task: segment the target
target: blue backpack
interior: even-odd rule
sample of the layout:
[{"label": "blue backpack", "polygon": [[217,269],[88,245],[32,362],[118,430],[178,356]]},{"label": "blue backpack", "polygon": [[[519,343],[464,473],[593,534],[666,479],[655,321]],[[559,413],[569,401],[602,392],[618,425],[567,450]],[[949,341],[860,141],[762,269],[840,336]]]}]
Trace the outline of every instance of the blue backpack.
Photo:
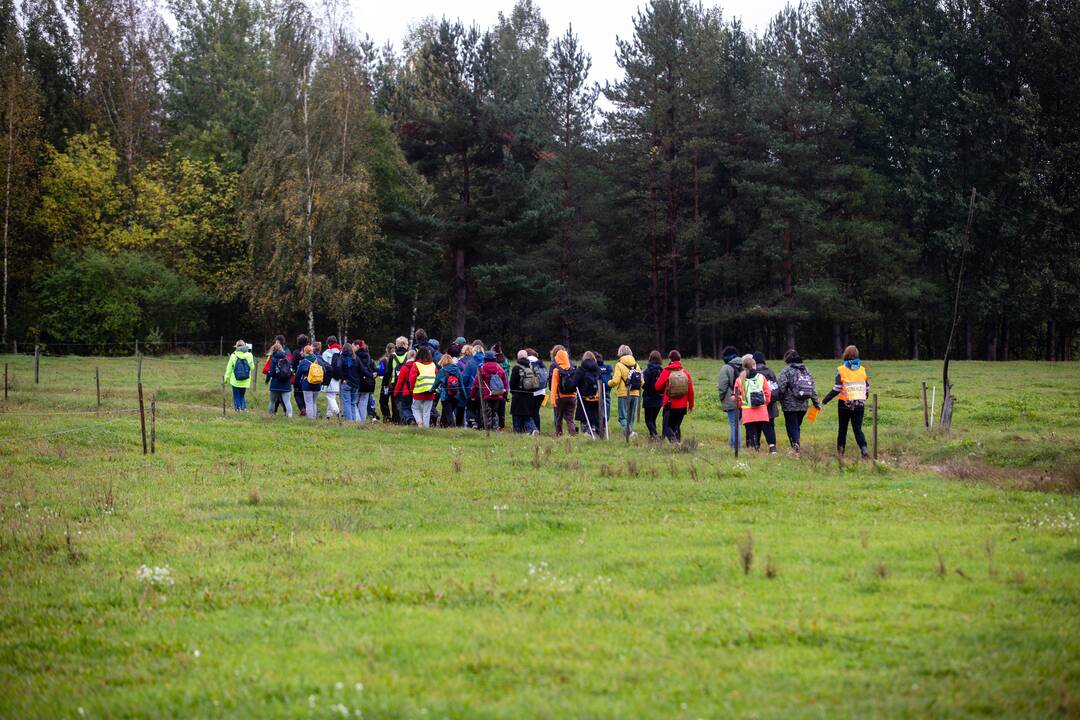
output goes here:
[{"label": "blue backpack", "polygon": [[505,394],[505,386],[500,375],[493,373],[490,377],[488,384],[488,388],[490,396],[500,396]]},{"label": "blue backpack", "polygon": [[246,358],[237,357],[234,363],[233,374],[235,379],[239,381],[249,380],[250,376],[250,366]]}]

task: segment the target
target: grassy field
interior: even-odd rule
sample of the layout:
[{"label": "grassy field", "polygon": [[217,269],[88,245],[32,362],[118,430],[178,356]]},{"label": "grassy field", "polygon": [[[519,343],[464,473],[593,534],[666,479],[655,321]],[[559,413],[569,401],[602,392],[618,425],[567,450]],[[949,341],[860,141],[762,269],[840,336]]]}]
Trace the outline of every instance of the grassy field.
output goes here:
[{"label": "grassy field", "polygon": [[[686,420],[684,448],[450,431],[352,427],[265,416],[265,386],[248,416],[220,415],[220,359],[146,359],[143,382],[158,404],[157,454],[141,455],[132,359],[45,358],[35,387],[30,357],[7,357],[15,380],[0,415],[0,717],[109,717],[795,717],[936,716],[1080,717],[1080,364],[957,363],[953,372],[958,398],[952,436],[929,436],[922,427],[919,382],[940,382],[940,363],[867,362],[881,404],[879,463],[836,463],[834,406],[808,431],[803,457],[731,456],[714,388],[717,362],[687,362],[698,383],[699,409]],[[94,367],[101,368],[103,408],[95,411]],[[834,362],[809,364],[826,387]]]}]

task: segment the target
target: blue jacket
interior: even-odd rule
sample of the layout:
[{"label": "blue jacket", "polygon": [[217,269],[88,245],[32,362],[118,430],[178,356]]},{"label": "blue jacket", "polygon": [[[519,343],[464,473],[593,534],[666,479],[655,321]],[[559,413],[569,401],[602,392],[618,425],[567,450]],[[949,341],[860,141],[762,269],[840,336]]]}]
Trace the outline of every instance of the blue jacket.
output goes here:
[{"label": "blue jacket", "polygon": [[481,363],[476,362],[477,356],[474,355],[462,361],[462,383],[466,397],[472,397],[472,388],[475,382],[478,371]]},{"label": "blue jacket", "polygon": [[274,352],[270,360],[267,377],[269,381],[269,389],[272,391],[288,393],[292,391],[292,387],[288,378],[281,380],[274,377],[274,369],[280,359],[288,359],[288,353],[279,350]]},{"label": "blue jacket", "polygon": [[321,391],[321,385],[312,385],[307,381],[308,372],[312,363],[316,361],[314,355],[301,359],[297,367],[297,380],[302,391]]},{"label": "blue jacket", "polygon": [[447,395],[446,381],[449,376],[456,376],[458,380],[459,390],[457,397],[452,399],[457,402],[463,402],[465,396],[461,368],[455,364],[450,364],[440,368],[437,374],[434,387],[434,391],[439,393],[440,400],[445,403],[450,399]]}]

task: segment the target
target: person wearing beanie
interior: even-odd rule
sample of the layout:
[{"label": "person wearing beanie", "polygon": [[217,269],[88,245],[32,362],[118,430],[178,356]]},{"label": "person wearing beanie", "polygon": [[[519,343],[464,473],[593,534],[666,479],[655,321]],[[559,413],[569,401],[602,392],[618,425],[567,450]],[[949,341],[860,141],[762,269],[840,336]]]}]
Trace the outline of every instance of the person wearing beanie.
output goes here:
[{"label": "person wearing beanie", "polygon": [[820,404],[813,378],[798,352],[793,348],[787,351],[784,357],[786,365],[778,377],[778,390],[780,406],[784,416],[786,432],[791,446],[795,453],[799,453],[801,425],[808,408],[808,401],[820,410]]},{"label": "person wearing beanie", "polygon": [[722,351],[724,364],[720,371],[717,386],[722,408],[727,414],[729,426],[729,446],[733,449],[737,448],[738,442],[737,438],[738,414],[734,393],[736,381],[742,370],[741,357],[734,346],[728,345]]},{"label": "person wearing beanie", "polygon": [[251,350],[251,346],[241,339],[236,341],[233,352],[229,357],[223,379],[231,385],[235,412],[243,412],[247,411],[246,398],[246,391],[251,385],[251,377],[255,369],[255,362]]},{"label": "person wearing beanie", "polygon": [[686,414],[694,409],[694,396],[692,380],[690,375],[681,364],[681,355],[678,350],[673,350],[669,352],[669,363],[656,381],[656,390],[663,394],[662,406],[663,410],[662,432],[664,437],[673,443],[681,443],[681,424]]}]

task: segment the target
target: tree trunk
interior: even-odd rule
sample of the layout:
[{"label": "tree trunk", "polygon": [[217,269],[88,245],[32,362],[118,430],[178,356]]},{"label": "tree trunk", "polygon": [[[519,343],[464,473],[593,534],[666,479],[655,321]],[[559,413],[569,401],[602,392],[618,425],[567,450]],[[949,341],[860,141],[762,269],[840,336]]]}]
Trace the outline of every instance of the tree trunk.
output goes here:
[{"label": "tree trunk", "polygon": [[[466,249],[463,238],[456,238],[456,246],[454,250],[454,282],[456,307],[455,312],[454,333],[459,336],[465,336],[465,328],[467,313],[467,299],[468,301],[466,270]],[[462,152],[463,184],[461,194],[461,200],[463,208],[463,218],[467,220],[471,209],[471,171],[467,150]]]},{"label": "tree trunk", "polygon": [[[1051,362],[1056,362],[1058,357],[1057,354],[1057,338],[1056,325],[1054,320],[1050,319],[1047,324],[1048,342],[1048,355],[1047,359]],[[5,232],[6,230],[6,220],[5,222]]]},{"label": "tree trunk", "polygon": [[[784,229],[784,250],[783,269],[784,273],[783,290],[787,313],[791,313],[794,307],[793,262],[793,239],[790,224]],[[786,349],[791,349],[795,347],[795,322],[789,319],[786,324]]]},{"label": "tree trunk", "polygon": [[9,85],[8,130],[8,141],[5,180],[5,193],[3,235],[3,316],[2,339],[0,346],[6,349],[8,334],[8,304],[9,282],[9,224],[10,212],[11,178],[13,161],[14,133],[13,125],[14,115],[14,95]]},{"label": "tree trunk", "polygon": [[650,282],[652,313],[654,324],[654,344],[662,353],[664,349],[661,340],[661,326],[662,322],[659,304],[658,262],[657,247],[655,190],[652,194],[651,203],[653,214],[653,220],[650,235]]},{"label": "tree trunk", "polygon": [[[563,192],[562,203],[563,215],[561,227],[560,290],[565,298],[569,297],[569,238],[570,226],[569,213],[571,184],[570,135],[572,131],[572,124],[570,104],[568,101],[564,109],[564,135],[566,139],[563,150],[563,173],[562,184]],[[567,315],[566,310],[567,302],[560,302],[563,343],[566,347],[570,347],[570,319]]]},{"label": "tree trunk", "polygon": [[999,356],[999,360],[1004,361],[1008,361],[1010,358],[1010,324],[1008,320],[1003,318],[1002,323],[1003,327],[1001,355]]},{"label": "tree trunk", "polygon": [[838,359],[842,357],[844,347],[842,346],[841,329],[840,322],[833,322],[833,335],[834,357]]},{"label": "tree trunk", "polygon": [[967,318],[965,321],[965,352],[966,360],[973,360],[973,331],[971,319]]},{"label": "tree trunk", "polygon": [[987,320],[986,355],[986,361],[997,361],[998,322],[997,317]]},{"label": "tree trunk", "polygon": [[305,222],[307,253],[307,290],[306,294],[308,329],[310,338],[314,341],[316,336],[314,322],[314,275],[313,270],[314,248],[313,219],[313,208],[314,186],[310,142],[308,70],[305,68],[302,79],[302,112],[304,139],[304,154],[306,185],[305,206]]},{"label": "tree trunk", "polygon": [[697,154],[695,150],[693,166],[694,202],[694,228],[692,250],[693,276],[693,300],[696,352],[698,357],[703,356],[701,317],[700,261],[699,248],[700,220],[700,190]]},{"label": "tree trunk", "polygon": [[918,326],[918,321],[913,319],[909,321],[910,343],[910,358],[913,360],[919,360],[919,349]]}]

